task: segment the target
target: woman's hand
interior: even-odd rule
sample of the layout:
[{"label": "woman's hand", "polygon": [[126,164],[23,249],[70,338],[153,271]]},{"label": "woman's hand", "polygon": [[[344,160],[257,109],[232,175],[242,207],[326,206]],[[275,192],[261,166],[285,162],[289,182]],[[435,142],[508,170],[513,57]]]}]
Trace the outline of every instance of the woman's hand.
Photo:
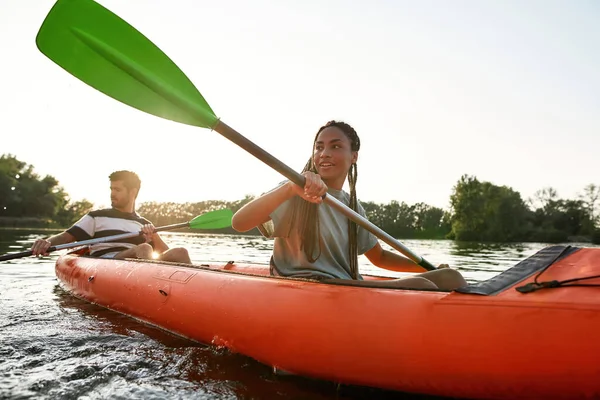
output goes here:
[{"label": "woman's hand", "polygon": [[301,197],[307,201],[319,204],[323,201],[322,196],[326,194],[328,188],[319,175],[309,171],[302,173],[305,178],[305,182],[304,189],[295,184],[291,182],[290,183],[292,186],[295,194]]}]

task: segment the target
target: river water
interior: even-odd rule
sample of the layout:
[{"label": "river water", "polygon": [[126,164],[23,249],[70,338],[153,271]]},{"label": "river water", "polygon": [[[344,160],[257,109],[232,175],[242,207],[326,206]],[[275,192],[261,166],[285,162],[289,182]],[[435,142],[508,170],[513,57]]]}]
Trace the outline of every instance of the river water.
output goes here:
[{"label": "river water", "polygon": [[[333,383],[275,374],[271,369],[249,358],[186,340],[75,298],[61,288],[54,273],[54,264],[59,252],[39,259],[29,257],[0,263],[0,399],[6,399],[230,399],[424,399],[428,397],[350,386],[339,386]],[[500,244],[478,244],[436,240],[407,240],[402,243],[434,264],[447,263],[460,270],[470,282],[488,279],[546,246],[540,243]],[[189,250],[193,261],[227,261],[268,263],[273,242],[260,237],[185,233],[166,233],[162,236],[171,247],[183,246]],[[35,239],[47,236],[53,232],[16,231],[0,230],[0,254],[27,250]],[[360,272],[392,276],[403,275],[377,269],[360,256]]]}]

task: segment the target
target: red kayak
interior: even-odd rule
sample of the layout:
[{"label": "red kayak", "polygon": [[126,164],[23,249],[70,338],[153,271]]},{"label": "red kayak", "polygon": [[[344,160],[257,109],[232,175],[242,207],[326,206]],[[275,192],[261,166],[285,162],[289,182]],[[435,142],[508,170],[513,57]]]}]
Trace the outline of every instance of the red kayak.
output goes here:
[{"label": "red kayak", "polygon": [[[415,393],[466,398],[600,398],[600,341],[596,337],[600,329],[600,250],[552,245],[492,279],[450,292],[361,287],[329,284],[306,280],[270,276],[266,265],[228,263],[191,265],[131,260],[107,260],[71,254],[60,257],[56,264],[56,274],[67,290],[78,297],[182,336],[204,343],[224,347],[290,373],[348,384],[362,385]],[[364,279],[389,279],[369,276]]]}]

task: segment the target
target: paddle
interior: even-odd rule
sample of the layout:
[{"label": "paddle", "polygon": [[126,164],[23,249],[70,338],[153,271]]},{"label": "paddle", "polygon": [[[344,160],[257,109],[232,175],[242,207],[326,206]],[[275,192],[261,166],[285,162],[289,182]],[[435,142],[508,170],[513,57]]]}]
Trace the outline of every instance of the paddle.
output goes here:
[{"label": "paddle", "polygon": [[[42,24],[36,39],[39,50],[65,70],[89,85],[113,98],[142,111],[171,120],[216,131],[276,170],[299,186],[304,186],[304,177],[271,155],[218,119],[209,105],[193,84],[177,66],[151,41],[122,19],[92,0],[58,0]],[[331,196],[325,195],[324,201],[427,270],[436,269],[433,265],[341,202]]]},{"label": "paddle", "polygon": [[[222,210],[211,211],[198,216],[187,222],[168,225],[156,228],[155,232],[166,231],[181,228],[201,229],[208,230],[225,228],[231,226],[231,222],[233,214],[231,210],[227,209],[220,209]],[[59,250],[72,248],[80,246],[110,242],[113,242],[142,235],[142,232],[132,232],[81,241],[58,245],[50,247],[47,251],[49,253]],[[24,251],[24,252],[8,254],[0,256],[0,261],[4,261],[31,256],[32,251]]]}]

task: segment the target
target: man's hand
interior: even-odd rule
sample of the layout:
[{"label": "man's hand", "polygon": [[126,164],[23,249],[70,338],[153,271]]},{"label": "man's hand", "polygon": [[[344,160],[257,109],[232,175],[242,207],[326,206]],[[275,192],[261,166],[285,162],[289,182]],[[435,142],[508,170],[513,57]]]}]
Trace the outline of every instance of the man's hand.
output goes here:
[{"label": "man's hand", "polygon": [[450,268],[449,265],[450,264],[441,264],[436,268],[439,269],[446,268]]},{"label": "man's hand", "polygon": [[32,254],[34,256],[38,256],[42,255],[47,256],[48,254],[47,250],[52,246],[51,242],[49,240],[43,239],[39,239],[34,242],[34,243],[31,248]]},{"label": "man's hand", "polygon": [[156,227],[152,224],[145,224],[147,225],[143,225],[141,231],[145,239],[146,243],[150,242],[151,241],[153,236],[156,232]]}]

